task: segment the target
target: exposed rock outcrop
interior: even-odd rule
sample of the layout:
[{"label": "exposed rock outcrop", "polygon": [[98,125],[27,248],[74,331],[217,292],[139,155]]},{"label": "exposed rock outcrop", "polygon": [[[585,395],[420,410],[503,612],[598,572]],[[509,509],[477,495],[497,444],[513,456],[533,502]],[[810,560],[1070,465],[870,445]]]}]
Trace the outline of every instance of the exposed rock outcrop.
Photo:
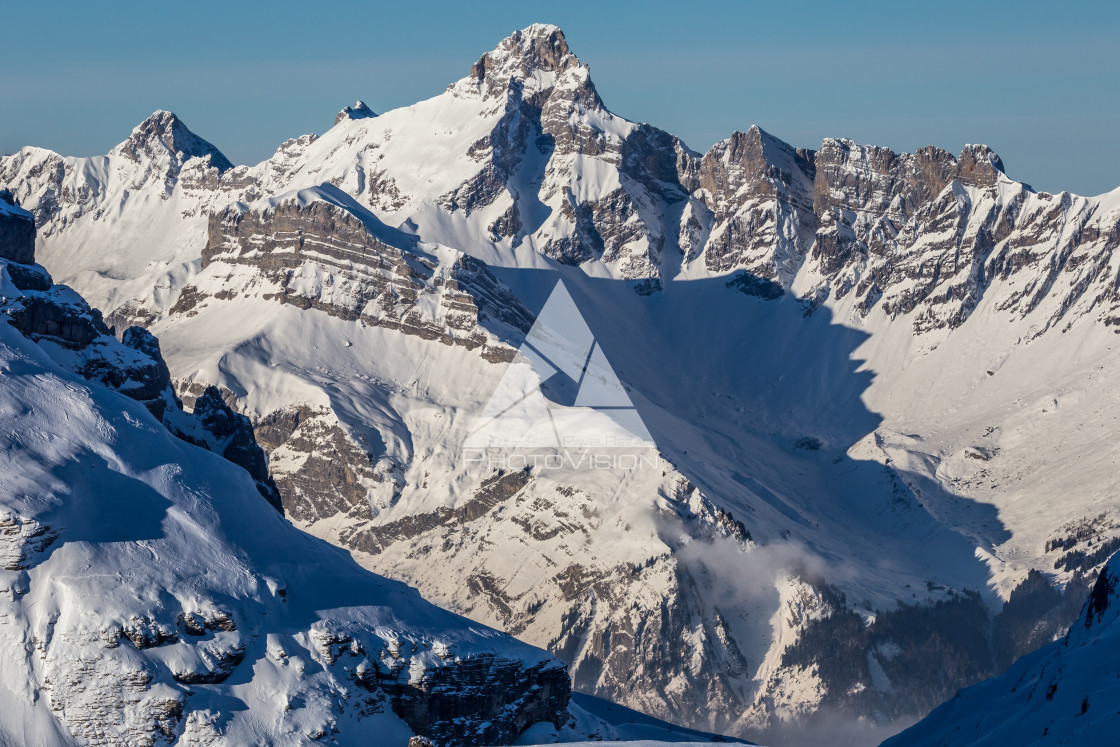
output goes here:
[{"label": "exposed rock outcrop", "polygon": [[[278,510],[284,510],[274,481],[269,472],[266,455],[256,439],[253,428],[248,418],[234,411],[223,399],[217,387],[210,386],[195,401],[192,414],[203,436],[200,445],[245,469],[253,478],[261,494]],[[190,433],[178,432],[186,440],[196,441]]]},{"label": "exposed rock outcrop", "polygon": [[788,285],[810,247],[817,222],[813,207],[814,152],[794,149],[757,127],[753,127],[746,133],[738,132],[714,146],[700,161],[698,172],[698,188],[682,231],[681,247],[693,259],[703,254],[706,268],[718,273],[741,269],[757,277]]},{"label": "exposed rock outcrop", "polygon": [[388,460],[381,461],[348,433],[330,409],[299,406],[275,411],[266,415],[255,424],[256,439],[269,453],[275,466],[272,471],[286,515],[296,522],[312,522],[319,517],[345,515],[349,521],[362,522],[372,519],[377,509],[395,504],[404,485],[400,468]]},{"label": "exposed rock outcrop", "polygon": [[[395,676],[390,668],[377,685],[388,694],[392,709],[417,733],[431,738],[438,744],[490,745],[510,743],[534,722],[549,721],[559,727],[566,721],[571,686],[566,670],[552,662],[526,668],[522,662],[490,656],[480,656],[459,661],[452,667],[429,668],[420,678]],[[478,724],[478,713],[489,714],[490,721]]]},{"label": "exposed rock outcrop", "polygon": [[[527,330],[531,323],[530,313],[479,261],[461,254],[449,262],[426,256],[411,238],[399,233],[391,240],[411,247],[405,251],[376,236],[394,233],[361,207],[332,193],[312,192],[254,209],[230,208],[211,217],[208,244],[203,253],[203,267],[253,266],[272,286],[266,297],[305,309],[314,308],[343,319],[355,320],[478,352],[489,361],[509,361],[514,349],[500,343],[483,327],[496,325],[511,330]],[[195,285],[184,288],[172,313],[190,313],[210,295]],[[237,294],[243,288],[225,286],[214,295]],[[432,299],[436,302],[436,313],[430,311]]]}]

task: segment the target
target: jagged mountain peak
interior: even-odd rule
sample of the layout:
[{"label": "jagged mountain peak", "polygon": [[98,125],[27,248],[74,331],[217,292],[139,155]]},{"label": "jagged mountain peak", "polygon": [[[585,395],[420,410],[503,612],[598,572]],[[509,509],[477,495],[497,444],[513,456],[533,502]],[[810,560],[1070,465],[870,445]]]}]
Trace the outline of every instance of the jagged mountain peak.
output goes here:
[{"label": "jagged mountain peak", "polygon": [[767,132],[757,125],[753,125],[745,132],[736,130],[727,138],[718,142],[703,156],[700,167],[700,186],[712,193],[735,193],[745,185],[760,179],[786,181],[794,180],[794,171],[801,171],[806,179],[812,179],[814,151],[794,147]]},{"label": "jagged mountain peak", "polygon": [[957,158],[944,149],[931,145],[916,149],[913,153],[897,152],[889,147],[863,144],[847,138],[824,138],[819,152],[826,160],[855,165],[862,164],[866,167],[884,172],[901,164],[910,164],[921,173],[934,169],[944,172],[948,180],[954,178],[963,184],[978,186],[989,186],[997,182],[1000,174],[1006,174],[1002,160],[989,146],[967,144]]},{"label": "jagged mountain peak", "polygon": [[[534,24],[513,33],[484,55],[472,66],[468,77],[456,85],[465,84],[474,87],[487,98],[504,94],[511,85],[535,83],[531,86],[541,91],[549,88],[567,71],[587,68],[570,49],[561,28],[548,24]],[[582,78],[588,83],[586,73]]]},{"label": "jagged mountain peak", "polygon": [[344,120],[351,119],[364,119],[378,116],[363,100],[357,100],[354,104],[346,106],[336,115],[335,122],[336,125]]},{"label": "jagged mountain peak", "polygon": [[745,133],[741,131],[735,131],[732,136],[738,135],[741,136],[748,136],[754,138],[775,138],[770,133],[764,130],[758,124],[752,124]]},{"label": "jagged mountain peak", "polygon": [[963,183],[984,186],[995,184],[1001,174],[1005,174],[1004,166],[1001,158],[987,145],[966,144],[957,160],[958,180]]},{"label": "jagged mountain peak", "polygon": [[810,149],[796,148],[765,130],[756,124],[752,124],[746,132],[740,131],[735,131],[727,138],[715,144],[711,149],[710,153],[718,153],[726,151],[735,154],[746,148],[753,148],[762,151],[768,161],[776,161],[788,156],[795,156],[806,161],[805,167],[811,174],[811,161],[814,152]]},{"label": "jagged mountain peak", "polygon": [[488,66],[505,59],[517,60],[526,74],[536,70],[558,73],[581,64],[577,57],[572,53],[561,29],[555,25],[545,24],[534,24],[521,30],[516,31],[505,39],[493,50],[484,55],[472,68],[472,75],[477,76],[484,73]]},{"label": "jagged mountain peak", "polygon": [[210,157],[211,166],[223,172],[234,166],[219,149],[190,130],[175,113],[164,110],[157,110],[134,128],[129,138],[114,148],[112,153],[122,155],[132,161],[139,162],[146,160],[161,163],[165,160],[179,164],[195,157]]}]

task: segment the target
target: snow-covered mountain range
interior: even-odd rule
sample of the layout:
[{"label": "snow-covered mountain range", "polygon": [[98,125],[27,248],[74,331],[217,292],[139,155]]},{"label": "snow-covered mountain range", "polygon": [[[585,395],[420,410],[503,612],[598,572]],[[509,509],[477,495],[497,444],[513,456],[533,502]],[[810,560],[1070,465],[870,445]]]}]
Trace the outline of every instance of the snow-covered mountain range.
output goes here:
[{"label": "snow-covered mountain range", "polygon": [[[1009,178],[991,149],[970,145],[957,157],[931,146],[911,155],[829,138],[816,151],[792,147],[754,126],[696,154],[671,134],[610,113],[557,27],[535,25],[509,36],[438,97],[379,115],[360,102],[341,111],[325,134],[292,138],[257,166],[235,166],[170,112],[156,112],[105,157],[71,158],[33,147],[0,158],[0,178],[40,227],[39,260],[60,280],[79,290],[117,331],[139,324],[158,336],[176,394],[191,408],[210,387],[251,422],[285,513],[296,525],[352,551],[361,565],[415,586],[436,603],[552,651],[570,665],[574,688],[696,726],[766,737],[840,716],[880,724],[923,714],[961,686],[997,673],[1018,656],[1060,635],[1075,616],[1088,579],[1120,544],[1120,512],[1116,507],[1117,326],[1120,303],[1120,190],[1093,198],[1041,193]],[[560,277],[656,442],[656,469],[506,469],[465,458],[461,447]]]}]

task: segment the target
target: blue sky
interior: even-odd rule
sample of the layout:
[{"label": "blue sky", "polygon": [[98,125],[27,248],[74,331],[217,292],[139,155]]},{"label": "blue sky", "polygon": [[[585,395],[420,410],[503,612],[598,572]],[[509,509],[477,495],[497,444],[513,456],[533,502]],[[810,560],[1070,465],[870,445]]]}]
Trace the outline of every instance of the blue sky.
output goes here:
[{"label": "blue sky", "polygon": [[1120,4],[1101,2],[854,2],[642,2],[330,3],[322,2],[225,3],[57,2],[6,4],[0,15],[0,153],[32,143],[75,156],[105,153],[155,108],[169,108],[238,163],[256,163],[288,137],[329,128],[338,109],[359,97],[379,112],[435,95],[511,31],[538,20],[561,25],[574,52],[585,61],[606,104],[618,114],[672,131],[701,152],[733,131],[757,124],[794,145],[816,148],[824,136],[841,136],[905,151],[931,143],[957,153],[965,142],[985,142],[1001,153],[1009,174],[1040,189],[1094,194],[1120,187]]}]

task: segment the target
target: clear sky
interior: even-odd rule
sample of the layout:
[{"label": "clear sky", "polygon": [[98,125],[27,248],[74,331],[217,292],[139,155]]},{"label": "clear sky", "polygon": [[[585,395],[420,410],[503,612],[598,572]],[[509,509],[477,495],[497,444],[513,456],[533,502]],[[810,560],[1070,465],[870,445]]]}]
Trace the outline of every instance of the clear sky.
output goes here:
[{"label": "clear sky", "polygon": [[472,62],[516,28],[538,21],[561,25],[575,54],[591,65],[593,79],[609,109],[632,120],[646,121],[674,133],[701,152],[733,131],[757,124],[792,144],[815,148],[826,135],[908,150],[931,143],[957,153],[966,142],[987,143],[1002,155],[1009,175],[1044,190],[1094,194],[1120,187],[1120,2],[957,2],[774,2],[695,0],[624,2],[333,2],[62,2],[39,0],[0,7],[0,153],[36,144],[70,155],[104,154],[154,109],[169,109],[238,163],[258,163],[286,138],[327,129],[340,107],[360,97],[378,112],[430,97],[467,72]]}]

